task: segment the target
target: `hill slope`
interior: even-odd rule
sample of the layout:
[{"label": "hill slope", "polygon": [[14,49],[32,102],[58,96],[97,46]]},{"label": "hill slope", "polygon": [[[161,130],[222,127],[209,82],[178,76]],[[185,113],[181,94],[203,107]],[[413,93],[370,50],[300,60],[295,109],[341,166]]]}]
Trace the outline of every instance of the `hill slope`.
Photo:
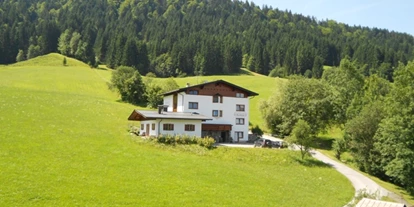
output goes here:
[{"label": "hill slope", "polygon": [[259,149],[230,149],[222,148],[210,151],[199,148],[172,148],[153,145],[135,139],[127,133],[128,124],[127,117],[135,107],[131,105],[117,102],[118,97],[107,89],[105,78],[110,76],[110,71],[94,70],[82,67],[42,67],[0,67],[0,144],[0,206],[184,206],[342,206],[353,197],[353,189],[349,182],[332,168],[312,160],[303,163],[297,160],[298,156],[296,152]]},{"label": "hill slope", "polygon": [[[65,56],[62,55],[57,53],[51,53],[46,55],[37,57],[35,58],[9,65],[15,67],[19,67],[36,66],[36,67],[53,66],[58,67],[63,65],[63,60]],[[67,66],[78,67],[89,67],[89,66],[81,61],[78,60],[73,58],[66,57],[66,58],[67,60]]]}]

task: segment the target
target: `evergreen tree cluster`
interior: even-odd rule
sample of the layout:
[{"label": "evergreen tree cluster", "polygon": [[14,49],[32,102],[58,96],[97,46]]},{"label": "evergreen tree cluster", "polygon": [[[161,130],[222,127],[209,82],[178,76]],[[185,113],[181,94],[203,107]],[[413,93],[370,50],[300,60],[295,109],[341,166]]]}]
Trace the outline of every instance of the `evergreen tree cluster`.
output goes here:
[{"label": "evergreen tree cluster", "polygon": [[299,74],[311,77],[321,77],[323,65],[338,66],[342,58],[347,57],[367,66],[364,75],[377,74],[392,81],[392,72],[399,62],[406,63],[414,57],[414,38],[410,35],[381,29],[347,25],[330,20],[318,20],[314,18],[276,9],[266,6],[261,8],[253,3],[233,0],[92,0],[88,1],[74,0],[17,0],[17,1],[0,1],[0,64],[10,64],[25,57],[30,58],[52,52],[58,52],[84,61],[94,66],[100,62],[115,68],[121,65],[132,66],[144,75],[149,72],[165,77],[185,74],[194,75],[229,73],[237,72],[242,65],[252,71],[268,75],[274,68],[279,76]]}]

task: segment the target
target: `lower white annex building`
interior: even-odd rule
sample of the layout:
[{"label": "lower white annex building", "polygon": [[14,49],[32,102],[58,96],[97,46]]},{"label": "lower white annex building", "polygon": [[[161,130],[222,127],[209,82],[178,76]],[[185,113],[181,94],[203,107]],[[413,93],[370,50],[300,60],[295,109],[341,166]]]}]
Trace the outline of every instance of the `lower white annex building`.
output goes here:
[{"label": "lower white annex building", "polygon": [[173,135],[185,135],[201,137],[213,137],[218,142],[243,142],[248,141],[249,111],[249,102],[250,98],[259,95],[256,93],[223,80],[208,82],[191,86],[188,83],[187,86],[164,94],[163,105],[159,106],[158,111],[138,110],[134,110],[127,120],[136,121],[140,121],[140,136],[146,136]]}]

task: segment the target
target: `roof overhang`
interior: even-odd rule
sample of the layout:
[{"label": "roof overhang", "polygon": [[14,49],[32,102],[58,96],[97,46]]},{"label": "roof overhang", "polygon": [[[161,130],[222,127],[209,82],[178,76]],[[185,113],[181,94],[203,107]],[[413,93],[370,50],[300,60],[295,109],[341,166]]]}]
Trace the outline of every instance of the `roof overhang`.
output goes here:
[{"label": "roof overhang", "polygon": [[202,126],[202,131],[231,131],[232,129],[232,125],[230,124],[217,124],[203,123]]},{"label": "roof overhang", "polygon": [[157,113],[159,112],[157,111],[156,111],[134,110],[130,115],[127,120],[134,121],[143,121],[161,119],[167,119],[188,120],[202,120],[200,121],[212,120],[212,119],[203,115],[198,114],[194,113],[190,113],[170,112],[165,112],[161,111],[161,113]]},{"label": "roof overhang", "polygon": [[233,87],[233,89],[237,89],[242,91],[246,93],[249,96],[255,96],[260,95],[257,93],[244,88],[231,83],[223,80],[217,80],[215,81],[207,82],[200,84],[189,86],[182,88],[177,89],[172,91],[167,92],[161,95],[166,96],[171,95],[177,93],[183,92],[190,88],[200,87],[201,88],[209,84],[216,84],[222,83],[227,85]]},{"label": "roof overhang", "polygon": [[150,120],[154,120],[156,119],[147,117],[143,114],[136,110],[134,110],[128,118],[128,120],[133,121],[141,121]]}]

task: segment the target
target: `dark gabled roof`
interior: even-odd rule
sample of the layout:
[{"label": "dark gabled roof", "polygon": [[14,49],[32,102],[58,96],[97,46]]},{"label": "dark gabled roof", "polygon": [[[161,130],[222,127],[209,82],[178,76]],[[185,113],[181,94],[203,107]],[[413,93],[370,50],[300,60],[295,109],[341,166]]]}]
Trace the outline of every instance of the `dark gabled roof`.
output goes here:
[{"label": "dark gabled roof", "polygon": [[165,96],[185,91],[189,88],[198,87],[210,84],[222,83],[228,85],[244,92],[248,94],[248,96],[257,96],[258,94],[252,91],[248,90],[244,88],[231,83],[223,80],[215,80],[217,81],[206,82],[201,84],[193,85],[186,87],[181,88],[171,91],[167,92],[163,94]]},{"label": "dark gabled roof", "polygon": [[156,111],[135,110],[134,110],[129,117],[128,120],[135,121],[153,120],[158,119],[172,119],[193,120],[213,120],[210,118],[206,117],[206,116],[195,113],[174,112],[166,112],[162,111],[161,115]]}]

